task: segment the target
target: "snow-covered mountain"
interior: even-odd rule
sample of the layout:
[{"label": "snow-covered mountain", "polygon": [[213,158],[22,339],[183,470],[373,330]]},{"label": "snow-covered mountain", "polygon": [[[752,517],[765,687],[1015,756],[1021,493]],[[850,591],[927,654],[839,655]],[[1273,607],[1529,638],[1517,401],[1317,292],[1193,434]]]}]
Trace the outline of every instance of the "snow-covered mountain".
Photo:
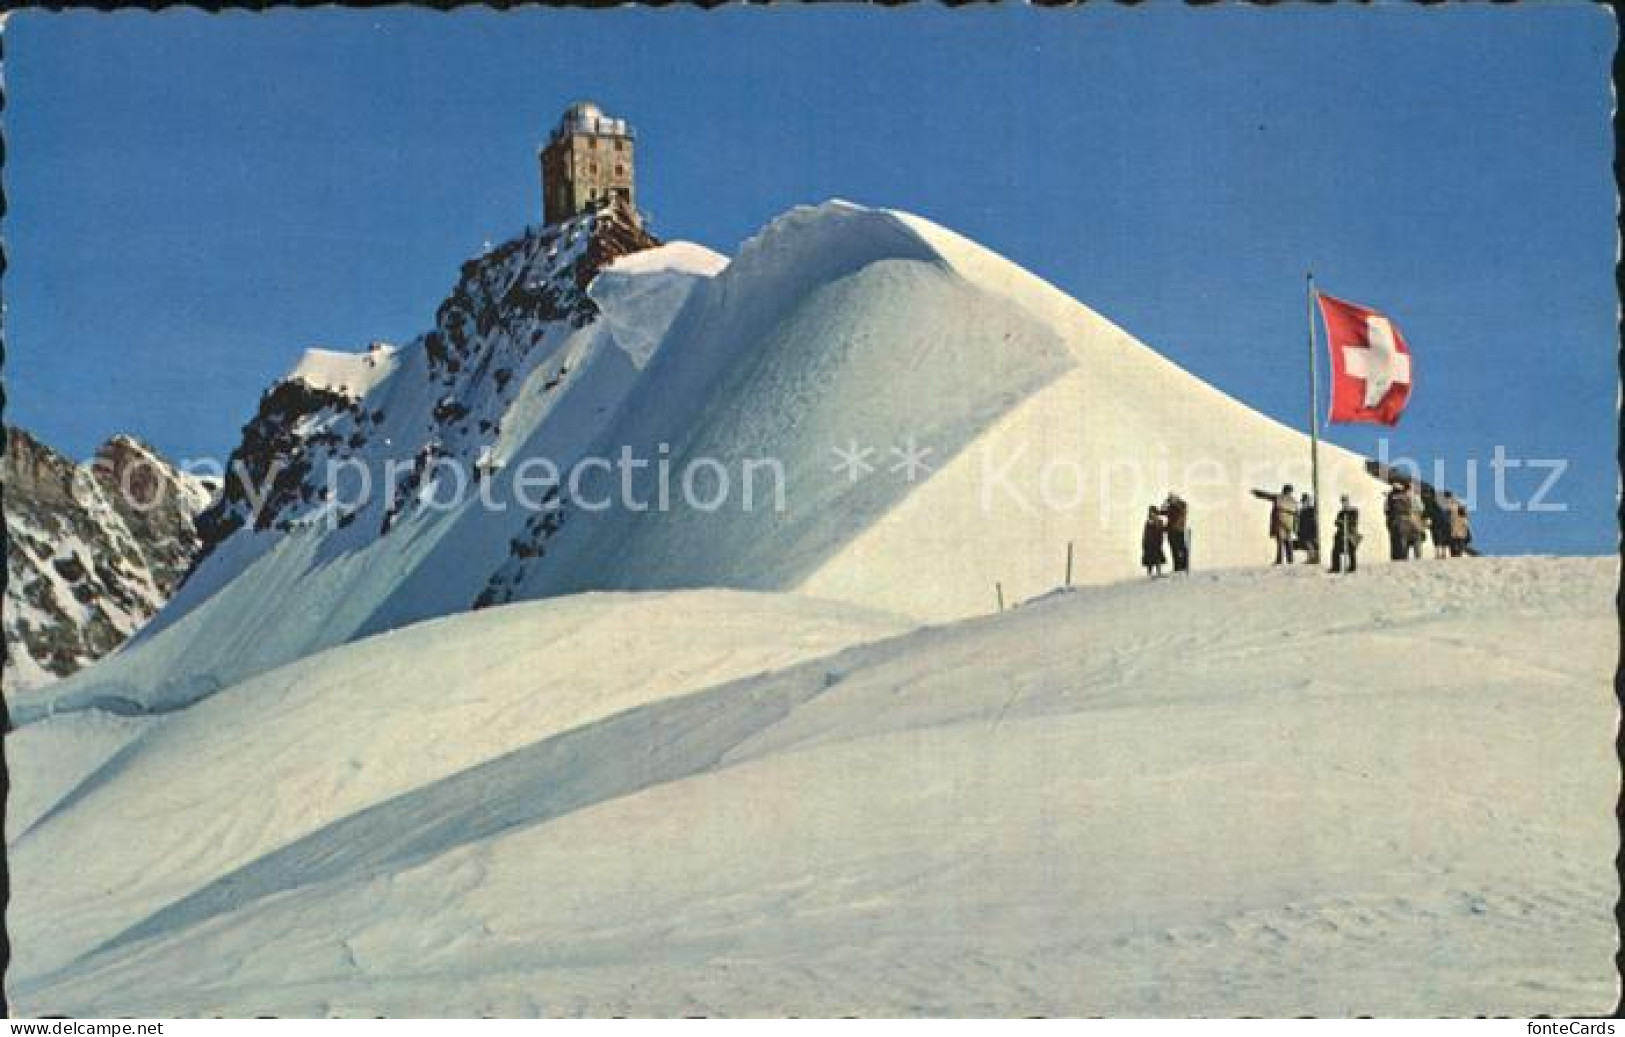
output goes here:
[{"label": "snow-covered mountain", "polygon": [[788,595],[718,591],[580,595],[482,610],[365,639],[280,668],[164,716],[118,717],[91,710],[45,718],[10,736],[11,999],[20,1013],[84,1016],[253,1015],[1468,1015],[1602,1015],[1615,1005],[1615,697],[1617,563],[1610,559],[1463,559],[1377,567],[1349,580],[1264,568],[1061,592],[1000,615],[911,630],[890,617]]},{"label": "snow-covered mountain", "polygon": [[8,543],[4,625],[6,656],[3,687],[8,694],[36,689],[75,672],[118,647],[162,606],[192,563],[201,542],[194,523],[211,499],[214,486],[176,468],[147,446],[128,436],[117,436],[100,447],[91,461],[77,464],[18,428],[7,428],[2,477]]},{"label": "snow-covered mountain", "polygon": [[[915,216],[834,202],[786,213],[726,260],[696,245],[655,242],[614,209],[527,233],[468,262],[428,334],[350,354],[314,349],[264,395],[233,456],[237,477],[198,520],[200,560],[161,614],[110,660],[11,700],[7,994],[21,1012],[84,1015],[957,1014],[1592,1014],[1614,1005],[1615,563],[1596,559],[1470,559],[1388,566],[1368,547],[1356,578],[1271,568],[1259,488],[1306,482],[1306,439],[1197,380],[1089,309],[989,251]],[[1133,582],[1144,510],[1171,489],[1190,499],[1198,563],[1191,578]],[[1323,494],[1350,493],[1377,535],[1382,486],[1351,453],[1323,448]],[[1060,590],[1069,544],[1078,588]]]},{"label": "snow-covered mountain", "polygon": [[[1077,583],[1104,583],[1135,574],[1144,511],[1173,489],[1190,499],[1199,569],[1255,564],[1269,557],[1263,506],[1247,493],[1254,485],[1307,484],[1307,440],[1189,375],[1085,306],[984,248],[915,216],[836,202],[791,210],[744,244],[730,263],[694,244],[656,244],[613,209],[519,237],[466,264],[432,331],[398,348],[380,344],[358,355],[313,352],[265,396],[234,457],[249,476],[201,520],[207,556],[173,600],[112,668],[21,706],[23,715],[99,701],[128,709],[173,708],[243,678],[347,641],[465,609],[585,590],[711,587],[793,591],[933,621],[971,615],[1046,592],[1062,580],[1069,542]],[[1352,453],[1322,450],[1324,495],[1349,492],[1374,519],[1381,487]],[[536,463],[547,462],[565,485],[538,492]],[[686,490],[708,495],[726,480],[729,496],[714,509]]]}]

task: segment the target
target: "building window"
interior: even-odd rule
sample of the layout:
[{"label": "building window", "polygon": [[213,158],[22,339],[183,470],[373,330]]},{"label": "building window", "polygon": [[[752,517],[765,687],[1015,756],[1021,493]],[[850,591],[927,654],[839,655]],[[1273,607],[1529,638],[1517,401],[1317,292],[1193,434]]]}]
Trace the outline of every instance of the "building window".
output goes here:
[{"label": "building window", "polygon": [[588,137],[588,145],[589,149],[596,150],[597,146],[597,138],[593,137]]},{"label": "building window", "polygon": [[615,140],[615,150],[619,152],[624,150],[624,141],[619,139]]},{"label": "building window", "polygon": [[620,164],[616,164],[615,169],[615,175],[620,176],[624,175],[624,166]]}]

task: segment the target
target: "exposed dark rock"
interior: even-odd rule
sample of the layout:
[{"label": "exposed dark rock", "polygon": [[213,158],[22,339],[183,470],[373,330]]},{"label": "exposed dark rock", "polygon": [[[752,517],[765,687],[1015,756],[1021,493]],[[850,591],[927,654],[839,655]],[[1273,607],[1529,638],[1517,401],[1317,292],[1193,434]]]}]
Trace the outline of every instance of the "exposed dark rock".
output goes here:
[{"label": "exposed dark rock", "polygon": [[4,502],[8,537],[5,623],[6,687],[13,689],[68,675],[120,645],[167,600],[200,547],[194,519],[207,500],[209,490],[201,481],[185,477],[148,447],[129,437],[118,437],[103,445],[92,460],[80,466],[19,429],[7,429],[3,468]]}]

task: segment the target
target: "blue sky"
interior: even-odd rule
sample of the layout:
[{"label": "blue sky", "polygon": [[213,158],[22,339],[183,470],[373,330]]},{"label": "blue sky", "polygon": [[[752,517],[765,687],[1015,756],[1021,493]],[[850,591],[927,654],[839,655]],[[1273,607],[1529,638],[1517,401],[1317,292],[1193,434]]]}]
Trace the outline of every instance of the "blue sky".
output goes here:
[{"label": "blue sky", "polygon": [[[1516,457],[1566,459],[1561,514],[1481,514],[1480,541],[1495,550],[1608,551],[1615,545],[1614,203],[1608,72],[1617,34],[1601,7],[1559,4],[1521,7],[1000,9],[778,7],[586,11],[283,11],[269,14],[17,13],[6,27],[7,419],[80,456],[114,431],[134,431],[177,458],[224,454],[264,388],[312,344],[357,349],[374,337],[403,341],[427,328],[461,261],[540,218],[535,148],[565,103],[589,95],[639,129],[641,201],[663,236],[697,240],[725,252],[789,205],[836,196],[919,212],[980,241],[1063,287],[1198,375],[1282,421],[1305,424],[1304,271],[1312,267],[1323,290],[1389,311],[1417,354],[1417,389],[1390,452],[1445,461],[1446,481],[1460,486],[1475,457],[1483,480],[1496,443]],[[1360,426],[1332,429],[1330,439],[1370,455],[1381,431]],[[1512,494],[1527,498],[1544,476],[1513,476]]]}]

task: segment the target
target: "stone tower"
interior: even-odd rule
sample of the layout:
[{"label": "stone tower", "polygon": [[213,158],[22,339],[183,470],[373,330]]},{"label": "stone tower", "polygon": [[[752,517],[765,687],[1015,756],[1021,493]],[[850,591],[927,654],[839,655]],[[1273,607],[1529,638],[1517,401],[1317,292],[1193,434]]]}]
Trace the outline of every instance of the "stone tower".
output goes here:
[{"label": "stone tower", "polygon": [[609,205],[622,206],[635,224],[642,225],[634,194],[634,133],[624,120],[607,117],[595,103],[582,101],[568,107],[540,153],[544,200],[544,221],[550,226],[595,208]]}]

